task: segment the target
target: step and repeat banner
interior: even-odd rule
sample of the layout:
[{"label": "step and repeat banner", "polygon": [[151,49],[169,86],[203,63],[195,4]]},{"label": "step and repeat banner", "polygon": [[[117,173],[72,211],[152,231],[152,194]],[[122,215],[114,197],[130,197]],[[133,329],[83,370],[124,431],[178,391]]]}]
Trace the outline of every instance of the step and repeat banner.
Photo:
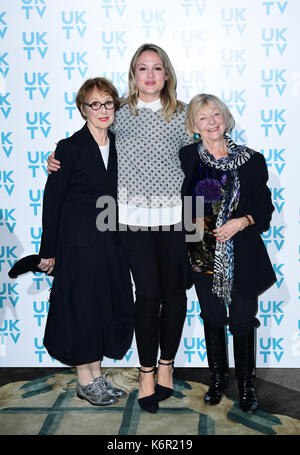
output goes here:
[{"label": "step and repeat banner", "polygon": [[[299,225],[300,221],[299,186],[300,153],[298,144],[300,91],[299,34],[300,2],[296,0],[283,1],[241,0],[85,0],[1,0],[0,7],[0,268],[0,367],[63,366],[48,355],[43,345],[43,334],[49,306],[48,300],[52,279],[42,274],[26,274],[15,280],[9,279],[7,272],[17,259],[39,251],[43,192],[47,176],[47,158],[59,140],[71,134],[82,126],[82,120],[75,106],[75,93],[86,78],[104,75],[115,84],[121,95],[126,92],[128,67],[133,53],[142,43],[153,42],[166,50],[175,68],[178,80],[178,98],[187,103],[198,92],[216,93],[228,106],[237,121],[233,136],[236,142],[248,145],[264,154],[269,170],[269,186],[272,193],[275,210],[270,229],[262,236],[270,255],[278,282],[259,298],[258,316],[261,324],[257,334],[257,367],[300,367],[300,279],[299,268],[300,254]],[[202,320],[199,316],[199,304],[193,288],[188,293],[188,306],[184,330],[175,366],[197,367],[207,366],[207,362]],[[135,341],[122,361],[105,359],[103,366],[135,366],[139,365]],[[232,337],[229,333],[229,356],[233,366]]]}]

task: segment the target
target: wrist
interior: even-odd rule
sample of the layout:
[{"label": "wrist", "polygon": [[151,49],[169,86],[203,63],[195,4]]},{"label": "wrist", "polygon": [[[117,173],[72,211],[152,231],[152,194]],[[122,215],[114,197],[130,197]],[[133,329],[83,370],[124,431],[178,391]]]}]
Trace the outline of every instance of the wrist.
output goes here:
[{"label": "wrist", "polygon": [[245,227],[247,227],[251,225],[252,225],[252,221],[250,215],[244,214],[243,217],[245,219],[246,225]]}]

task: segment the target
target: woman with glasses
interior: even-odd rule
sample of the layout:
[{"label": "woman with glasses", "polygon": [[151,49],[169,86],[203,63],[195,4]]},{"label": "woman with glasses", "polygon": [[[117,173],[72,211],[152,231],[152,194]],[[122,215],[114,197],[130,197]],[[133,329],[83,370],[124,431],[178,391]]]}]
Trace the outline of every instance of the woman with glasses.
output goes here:
[{"label": "woman with glasses", "polygon": [[[173,365],[180,341],[186,314],[186,292],[189,268],[181,222],[182,213],[181,188],[184,177],[179,158],[179,151],[183,146],[192,142],[185,130],[186,105],[176,99],[176,75],[168,56],[164,50],[153,44],[144,44],[137,49],[131,61],[129,71],[129,91],[128,96],[117,113],[113,127],[116,138],[116,147],[118,158],[118,211],[120,226],[120,237],[128,259],[135,285],[134,326],[140,365],[140,380],[138,398],[140,407],[149,412],[154,413],[158,410],[159,402],[168,398],[173,394]],[[50,155],[48,159],[48,171],[54,171],[62,166],[57,156]],[[157,362],[158,350],[160,352],[156,382],[154,375]]]},{"label": "woman with glasses", "polygon": [[49,354],[65,364],[75,366],[78,374],[77,396],[97,406],[112,404],[120,397],[126,395],[124,391],[113,386],[101,372],[101,361],[104,356],[115,359],[121,359],[130,347],[133,335],[133,301],[130,271],[116,232],[117,159],[114,136],[108,129],[114,120],[115,113],[119,107],[118,90],[107,80],[101,77],[87,80],[78,91],[76,98],[76,104],[86,123],[82,128],[70,137],[59,142],[54,154],[61,162],[61,169],[49,175],[45,188],[43,207],[43,231],[40,252],[40,269],[51,274],[55,263],[53,284],[50,296],[50,307],[45,330],[44,344]]}]

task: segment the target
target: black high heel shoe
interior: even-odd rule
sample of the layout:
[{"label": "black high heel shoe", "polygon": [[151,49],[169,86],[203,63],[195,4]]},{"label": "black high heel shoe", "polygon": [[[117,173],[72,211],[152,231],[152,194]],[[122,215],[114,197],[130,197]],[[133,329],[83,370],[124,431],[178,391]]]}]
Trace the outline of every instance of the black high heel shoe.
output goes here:
[{"label": "black high heel shoe", "polygon": [[[163,386],[157,383],[155,387],[155,391],[157,398],[158,401],[162,401],[172,396],[174,390],[171,388]],[[174,366],[174,362],[172,359],[172,361],[168,363],[164,363],[159,360],[159,362],[158,360],[159,365],[169,366],[170,365]]]},{"label": "black high heel shoe", "polygon": [[[150,413],[156,413],[159,407],[158,405],[158,401],[156,391],[155,393],[145,397],[138,399],[138,401],[140,408]],[[153,373],[154,371],[154,367],[150,370],[144,370],[140,368],[139,367],[140,372],[145,373]]]}]

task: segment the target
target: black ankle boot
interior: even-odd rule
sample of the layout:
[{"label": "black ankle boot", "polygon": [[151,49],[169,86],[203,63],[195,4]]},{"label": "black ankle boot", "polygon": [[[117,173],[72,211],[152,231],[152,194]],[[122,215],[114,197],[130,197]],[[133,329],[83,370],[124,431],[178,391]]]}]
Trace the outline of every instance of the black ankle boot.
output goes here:
[{"label": "black ankle boot", "polygon": [[208,362],[210,373],[210,384],[208,392],[205,393],[204,400],[205,404],[210,405],[217,405],[221,400],[226,388],[228,379],[227,341],[227,336],[225,327],[213,327],[204,322],[204,329]]},{"label": "black ankle boot", "polygon": [[258,407],[258,401],[256,396],[254,387],[255,373],[255,354],[256,348],[255,329],[252,329],[248,335],[244,336],[233,336],[234,357],[235,361],[235,368],[238,384],[241,410],[247,413],[253,413]]}]

